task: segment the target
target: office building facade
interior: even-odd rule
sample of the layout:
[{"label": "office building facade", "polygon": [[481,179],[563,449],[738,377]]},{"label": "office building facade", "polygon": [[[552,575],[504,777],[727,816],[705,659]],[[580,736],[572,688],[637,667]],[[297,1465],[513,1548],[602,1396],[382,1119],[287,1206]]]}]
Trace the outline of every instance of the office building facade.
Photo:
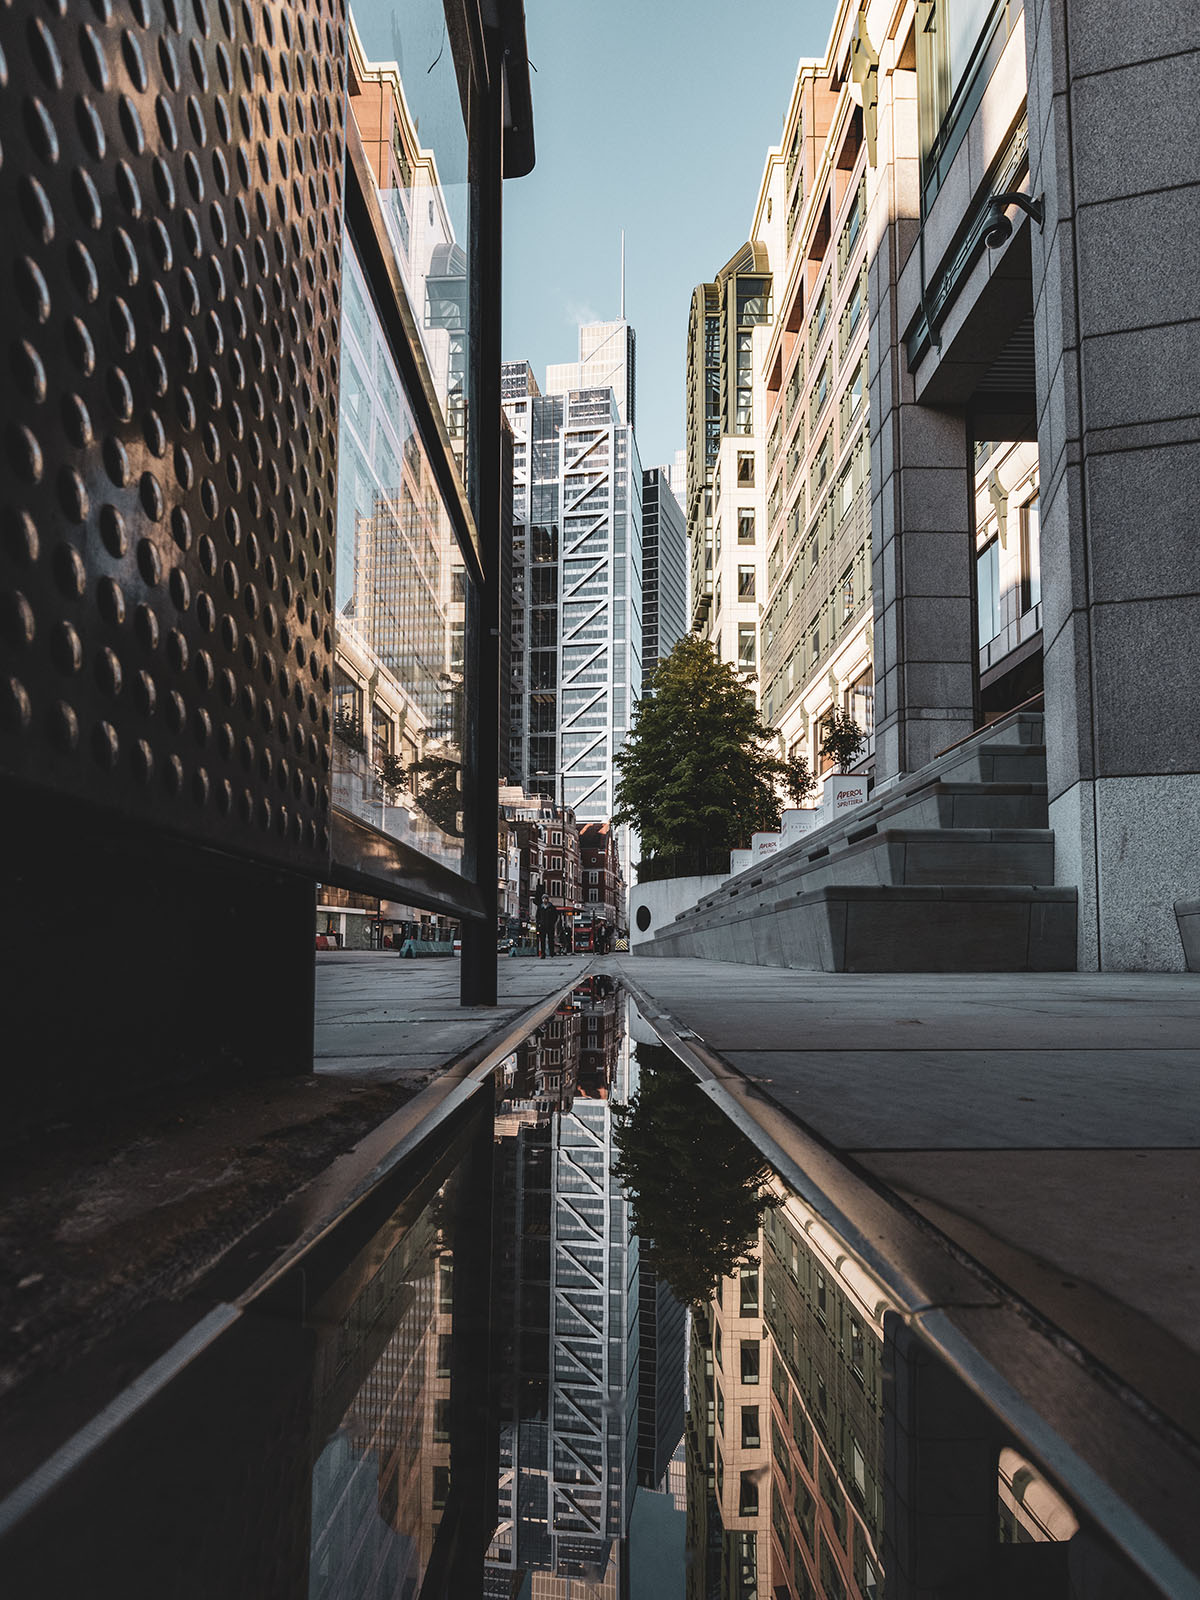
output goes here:
[{"label": "office building facade", "polygon": [[540,789],[572,808],[580,822],[608,820],[614,808],[615,761],[641,690],[642,608],[642,472],[632,427],[621,419],[622,404],[611,387],[570,390],[563,394],[540,394],[526,363],[510,363],[503,368],[504,409],[513,434],[513,602],[511,627],[509,780],[531,792]]},{"label": "office building facade", "polygon": [[688,629],[688,555],[685,519],[682,508],[671,487],[666,467],[645,468],[642,477],[642,668],[644,680]]},{"label": "office building facade", "polygon": [[762,646],[763,709],[789,755],[804,757],[818,775],[835,764],[820,753],[825,730],[834,712],[849,712],[867,737],[863,758],[870,755],[873,722],[870,466],[866,427],[868,412],[867,152],[854,88],[822,63],[801,63],[783,128],[780,198],[784,221],[772,263],[779,305],[761,373],[766,414],[767,530],[766,588]]},{"label": "office building facade", "polygon": [[765,469],[762,394],[754,376],[761,366],[772,318],[772,284],[767,240],[755,237],[741,248],[710,282],[695,288],[689,319],[686,374],[687,476],[686,524],[690,559],[691,626],[713,643],[721,660],[734,664],[758,692],[759,626],[765,583]]}]

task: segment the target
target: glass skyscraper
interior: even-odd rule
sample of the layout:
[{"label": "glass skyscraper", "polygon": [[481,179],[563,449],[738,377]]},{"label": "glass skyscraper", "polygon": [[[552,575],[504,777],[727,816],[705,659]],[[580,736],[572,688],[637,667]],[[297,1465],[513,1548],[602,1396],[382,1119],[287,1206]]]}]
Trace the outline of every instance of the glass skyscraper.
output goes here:
[{"label": "glass skyscraper", "polygon": [[514,437],[514,524],[508,780],[545,793],[573,808],[580,821],[607,821],[614,808],[614,760],[626,735],[642,679],[642,471],[632,427],[622,419],[628,408],[628,385],[619,396],[611,386],[569,389],[563,394],[541,394],[527,363],[508,363],[503,370],[502,402]]}]

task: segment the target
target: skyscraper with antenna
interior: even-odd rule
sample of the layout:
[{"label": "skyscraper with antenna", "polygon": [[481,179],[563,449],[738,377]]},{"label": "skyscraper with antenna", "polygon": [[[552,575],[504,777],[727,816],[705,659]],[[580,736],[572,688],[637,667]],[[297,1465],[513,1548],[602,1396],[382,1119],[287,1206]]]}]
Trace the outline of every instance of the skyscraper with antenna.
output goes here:
[{"label": "skyscraper with antenna", "polygon": [[636,334],[625,314],[625,236],[622,230],[620,260],[620,314],[617,320],[582,324],[579,329],[579,359],[575,362],[552,364],[547,367],[545,389],[546,394],[567,394],[574,390],[611,387],[616,395],[621,421],[632,428],[636,428]]}]

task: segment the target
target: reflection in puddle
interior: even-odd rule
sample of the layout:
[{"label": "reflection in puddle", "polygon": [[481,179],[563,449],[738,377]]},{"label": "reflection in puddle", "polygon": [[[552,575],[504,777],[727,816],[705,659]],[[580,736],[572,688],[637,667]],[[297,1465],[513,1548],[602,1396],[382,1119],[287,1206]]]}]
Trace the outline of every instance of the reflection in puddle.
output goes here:
[{"label": "reflection in puddle", "polygon": [[[1089,1534],[1012,1439],[914,1334],[885,1288],[771,1168],[602,976],[577,990],[426,1143],[142,1407],[0,1542],[7,1597],[93,1593],[96,1567],[122,1572],[125,1594],[359,1600],[868,1600],[881,1595],[885,1560],[895,1596],[933,1592],[921,1562],[941,1558],[950,1505],[956,1550],[970,1541],[975,1573],[1038,1572],[1041,1593],[1068,1594],[1066,1554]],[[965,1515],[958,1481],[974,1485]]]},{"label": "reflection in puddle", "polygon": [[[311,1597],[484,1596],[487,1600],[877,1600],[883,1594],[885,1316],[901,1308],[599,976],[584,984],[496,1070],[493,1120],[477,1137],[465,1135],[310,1317],[318,1330],[321,1448],[313,1475]],[[989,1537],[997,1545],[1069,1538],[1072,1514],[1021,1455],[1000,1450]],[[480,1246],[490,1196],[491,1287],[468,1313],[461,1252]],[[490,1373],[488,1399],[461,1390]]]}]

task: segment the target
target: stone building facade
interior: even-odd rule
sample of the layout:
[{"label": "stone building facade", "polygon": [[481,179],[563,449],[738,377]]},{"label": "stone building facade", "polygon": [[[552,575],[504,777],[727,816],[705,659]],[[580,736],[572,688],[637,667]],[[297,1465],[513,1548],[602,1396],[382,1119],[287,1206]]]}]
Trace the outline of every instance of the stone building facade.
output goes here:
[{"label": "stone building facade", "polygon": [[[1184,965],[1173,903],[1193,899],[1200,798],[1200,747],[1189,667],[1200,607],[1193,506],[1198,469],[1200,278],[1195,265],[1197,111],[1184,86],[1200,51],[1200,24],[1165,0],[1116,16],[1098,0],[842,0],[823,61],[801,69],[785,129],[786,225],[800,208],[782,270],[772,263],[778,314],[760,383],[783,424],[776,445],[768,423],[769,527],[766,699],[791,742],[810,731],[815,696],[871,695],[876,790],[885,790],[994,717],[1023,704],[1044,705],[1047,782],[1057,886],[1077,892],[1079,968],[1170,969]],[[823,587],[789,586],[790,541],[812,538],[814,458],[828,436],[834,519],[824,535],[847,560]],[[862,630],[858,663],[832,661],[799,638],[849,569],[843,622]],[[852,553],[838,550],[842,476],[849,464],[845,513],[858,524]],[[800,501],[797,412],[806,408],[804,511],[788,524]],[[867,329],[852,308],[866,271]],[[870,605],[863,583],[869,502]],[[853,389],[865,358],[865,399]]]}]

